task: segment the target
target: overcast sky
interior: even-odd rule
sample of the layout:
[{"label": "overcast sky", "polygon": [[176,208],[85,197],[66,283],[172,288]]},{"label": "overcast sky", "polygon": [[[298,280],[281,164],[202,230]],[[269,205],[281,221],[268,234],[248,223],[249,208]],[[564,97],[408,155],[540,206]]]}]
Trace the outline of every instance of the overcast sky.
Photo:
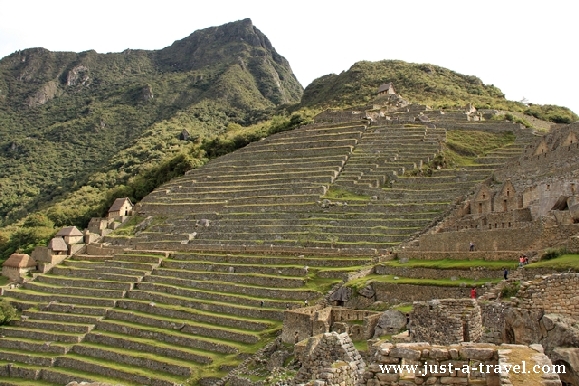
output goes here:
[{"label": "overcast sky", "polygon": [[554,0],[543,2],[511,0],[466,1],[462,0],[333,1],[301,0],[284,1],[232,0],[175,1],[169,0],[150,2],[141,1],[105,0],[94,2],[55,0],[0,0],[0,58],[24,48],[43,47],[53,51],[82,51],[93,49],[100,53],[119,52],[127,48],[161,49],[199,29],[247,18],[270,39],[278,53],[286,57],[299,81],[304,87],[317,77],[346,70],[357,61],[392,59],[439,65],[462,74],[479,76],[485,84],[493,84],[501,89],[508,99],[519,101],[525,98],[532,103],[564,105],[579,113],[579,99],[575,96],[579,87],[579,78],[576,68],[579,2]]}]

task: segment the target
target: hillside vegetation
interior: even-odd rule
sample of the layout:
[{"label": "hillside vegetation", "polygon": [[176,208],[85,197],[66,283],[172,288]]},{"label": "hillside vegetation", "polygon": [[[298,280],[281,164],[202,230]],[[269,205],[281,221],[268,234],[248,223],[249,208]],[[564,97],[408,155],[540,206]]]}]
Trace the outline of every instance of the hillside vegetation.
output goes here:
[{"label": "hillside vegetation", "polygon": [[[476,77],[462,75],[438,66],[397,61],[361,62],[339,75],[327,75],[317,79],[303,91],[286,60],[277,53],[267,38],[248,19],[198,31],[160,51],[127,50],[121,53],[71,52],[51,52],[40,47],[16,52],[0,61],[0,259],[17,250],[26,251],[50,238],[58,227],[73,224],[83,228],[91,217],[103,215],[116,197],[129,197],[136,203],[158,186],[190,169],[202,166],[208,159],[221,156],[274,133],[289,130],[309,122],[321,109],[365,105],[373,100],[379,83],[393,82],[398,92],[411,101],[443,108],[473,103],[478,107],[529,114],[544,120],[563,122],[578,119],[573,112],[558,106],[529,106],[506,100],[498,87],[485,85]],[[188,141],[178,138],[183,129],[189,133]],[[468,155],[456,148],[458,155],[448,155],[449,159]],[[460,142],[448,145],[461,147]]]},{"label": "hillside vegetation", "polygon": [[495,109],[526,113],[540,119],[560,123],[568,123],[578,120],[578,116],[567,108],[553,105],[536,105],[528,106],[518,102],[508,101],[500,89],[494,85],[486,85],[476,76],[459,74],[449,69],[429,64],[418,64],[395,60],[385,60],[376,62],[363,61],[356,63],[348,70],[338,75],[332,74],[320,77],[305,88],[301,105],[309,107],[350,107],[370,104],[375,97],[378,85],[392,81],[397,92],[412,102],[430,105],[434,108],[450,108],[473,103],[477,109]]},{"label": "hillside vegetation", "polygon": [[163,160],[188,147],[188,143],[177,138],[182,129],[188,130],[192,139],[212,136],[226,131],[230,123],[248,125],[272,117],[272,108],[282,103],[299,102],[302,90],[286,60],[277,53],[265,36],[248,19],[198,31],[160,51],[127,50],[121,53],[97,54],[94,50],[81,53],[54,52],[37,47],[15,53],[0,60],[0,223],[8,224],[68,193],[84,186],[101,190],[122,184],[142,170],[159,164]]}]

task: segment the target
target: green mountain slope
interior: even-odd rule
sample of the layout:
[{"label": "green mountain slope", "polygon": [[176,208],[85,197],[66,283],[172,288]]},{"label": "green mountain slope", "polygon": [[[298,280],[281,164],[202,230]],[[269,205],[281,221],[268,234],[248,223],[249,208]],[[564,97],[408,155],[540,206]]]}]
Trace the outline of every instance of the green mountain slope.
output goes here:
[{"label": "green mountain slope", "polygon": [[568,123],[578,120],[578,116],[567,108],[553,105],[539,105],[527,106],[521,103],[506,100],[500,89],[493,85],[485,85],[477,76],[463,75],[442,67],[429,64],[418,64],[395,60],[385,60],[376,62],[363,61],[356,63],[348,70],[338,75],[332,74],[318,78],[305,88],[301,106],[310,107],[349,107],[369,104],[375,98],[378,85],[389,82],[393,83],[397,92],[410,101],[440,108],[463,106],[468,103],[472,103],[478,108],[491,108],[525,113],[541,119],[562,123]]},{"label": "green mountain slope", "polygon": [[177,139],[179,133],[186,128],[193,137],[214,135],[225,131],[229,123],[247,124],[269,115],[269,111],[278,104],[298,102],[303,90],[293,74],[288,62],[276,52],[266,37],[247,19],[198,31],[166,48],[157,51],[127,50],[121,53],[99,54],[93,51],[79,53],[53,52],[40,48],[27,49],[3,58],[0,65],[0,223],[8,223],[53,200],[88,183],[96,188],[109,188],[125,181],[146,165],[154,165],[187,144]]}]

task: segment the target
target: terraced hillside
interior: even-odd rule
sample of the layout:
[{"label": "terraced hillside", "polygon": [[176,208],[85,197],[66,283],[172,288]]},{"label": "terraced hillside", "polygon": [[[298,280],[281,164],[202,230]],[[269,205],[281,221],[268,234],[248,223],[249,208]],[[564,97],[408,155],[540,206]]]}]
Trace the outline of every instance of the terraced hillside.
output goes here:
[{"label": "terraced hillside", "polygon": [[21,319],[1,329],[0,349],[0,383],[5,384],[64,384],[73,380],[105,381],[127,385],[174,385],[183,383],[191,377],[225,374],[228,369],[238,364],[246,354],[254,352],[272,337],[273,332],[280,327],[285,309],[299,307],[307,300],[313,303],[346,271],[351,271],[370,262],[366,257],[328,259],[324,257],[249,256],[214,254],[138,252],[107,248],[98,255],[79,255],[54,268],[51,273],[41,275],[21,288],[5,292],[4,296],[24,311]]},{"label": "terraced hillside", "polygon": [[[90,380],[133,385],[179,385],[189,379],[219,377],[270,340],[280,327],[285,309],[316,302],[336,283],[371,264],[373,257],[421,232],[452,208],[458,196],[465,194],[524,148],[532,133],[512,125],[517,140],[505,147],[492,150],[471,165],[455,169],[434,170],[429,177],[407,173],[434,158],[446,139],[447,129],[418,125],[386,124],[368,127],[358,122],[328,125],[313,125],[272,136],[211,162],[155,190],[137,208],[139,216],[153,216],[153,225],[134,236],[107,236],[105,242],[122,246],[89,246],[88,254],[75,256],[18,289],[5,291],[5,297],[24,311],[22,319],[2,328],[0,343],[0,383],[12,385],[60,385],[72,380]],[[462,123],[461,130],[484,130],[485,123]],[[496,124],[487,126],[497,132]]]},{"label": "terraced hillside", "polygon": [[493,171],[521,152],[532,136],[530,130],[521,129],[519,125],[489,122],[452,124],[452,129],[506,131],[516,132],[515,142],[503,148],[498,148],[478,159],[474,164],[454,169],[434,170],[431,176],[410,176],[408,172],[420,167],[434,158],[447,138],[443,123],[438,129],[423,125],[384,124],[370,127],[353,122],[328,125],[313,125],[270,137],[214,161],[157,189],[142,201],[138,210],[140,215],[157,217],[156,224],[130,241],[140,249],[183,250],[210,250],[218,246],[229,250],[246,246],[266,248],[323,247],[353,250],[362,248],[385,249],[399,244],[421,231],[451,207],[458,197],[474,189],[477,183],[491,176]]}]

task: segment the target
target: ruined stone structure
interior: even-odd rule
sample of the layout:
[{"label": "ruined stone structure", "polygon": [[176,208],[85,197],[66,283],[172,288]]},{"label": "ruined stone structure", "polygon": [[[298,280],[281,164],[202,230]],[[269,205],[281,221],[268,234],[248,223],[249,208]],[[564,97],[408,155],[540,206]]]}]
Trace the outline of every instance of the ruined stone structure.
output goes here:
[{"label": "ruined stone structure", "polygon": [[454,344],[464,342],[479,342],[483,332],[483,328],[480,308],[476,301],[472,299],[439,299],[426,302],[414,302],[409,325],[410,336],[413,341],[444,345]]},{"label": "ruined stone structure", "polygon": [[295,350],[297,358],[302,365],[294,380],[294,384],[302,384],[314,379],[316,386],[349,385],[356,385],[361,384],[366,365],[359,353],[356,349],[347,333],[340,334],[333,332],[314,336],[297,344]]},{"label": "ruined stone structure", "polygon": [[284,314],[284,320],[282,334],[282,341],[285,343],[294,343],[313,336],[334,331],[340,333],[347,333],[353,340],[368,339],[373,337],[375,328],[381,314],[380,312],[365,310],[355,310],[339,307],[324,307],[318,305],[310,307],[306,307],[292,310],[286,310]]},{"label": "ruined stone structure", "polygon": [[522,156],[511,160],[507,167],[496,171],[493,178],[486,181],[477,188],[476,192],[457,207],[454,212],[429,233],[421,236],[417,244],[411,246],[404,252],[418,257],[424,252],[458,252],[465,251],[469,242],[474,242],[480,252],[491,251],[495,254],[484,258],[501,259],[500,251],[539,251],[547,247],[565,245],[574,250],[575,246],[571,238],[579,232],[579,194],[576,186],[579,175],[575,166],[579,160],[576,152],[579,129],[578,124],[571,124],[554,131],[543,138],[538,138],[531,144],[527,145]]},{"label": "ruined stone structure", "polygon": [[[518,345],[507,345],[497,346],[488,344],[464,343],[453,345],[437,345],[426,343],[402,343],[396,344],[380,342],[376,344],[373,363],[369,365],[365,374],[363,385],[371,386],[394,385],[444,385],[449,384],[472,385],[508,385],[513,384],[522,385],[531,380],[533,376],[526,374],[515,382],[510,380],[508,374],[495,371],[500,369],[497,365],[520,365],[518,372],[522,371],[522,364],[519,359],[510,359],[522,353],[528,358],[525,366],[531,369],[535,366],[548,366],[548,370],[554,370],[549,359],[542,352],[540,346],[531,348]],[[562,384],[557,373],[540,373],[535,378],[535,384],[554,386]],[[382,371],[392,365],[416,366],[416,371],[407,370],[399,372],[390,367],[391,371]]]}]

